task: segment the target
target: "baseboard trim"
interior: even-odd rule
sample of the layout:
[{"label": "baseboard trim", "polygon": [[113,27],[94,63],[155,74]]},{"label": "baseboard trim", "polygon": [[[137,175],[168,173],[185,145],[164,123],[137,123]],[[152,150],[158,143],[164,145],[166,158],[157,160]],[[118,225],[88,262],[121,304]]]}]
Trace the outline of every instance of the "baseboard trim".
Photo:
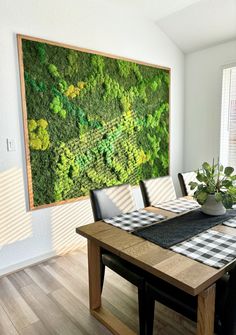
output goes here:
[{"label": "baseboard trim", "polygon": [[5,268],[1,269],[0,270],[0,278],[8,275],[19,271],[24,269],[24,268],[42,263],[46,261],[55,257],[60,256],[60,254],[58,254],[55,252],[50,252],[43,255],[38,256],[15,264]]}]

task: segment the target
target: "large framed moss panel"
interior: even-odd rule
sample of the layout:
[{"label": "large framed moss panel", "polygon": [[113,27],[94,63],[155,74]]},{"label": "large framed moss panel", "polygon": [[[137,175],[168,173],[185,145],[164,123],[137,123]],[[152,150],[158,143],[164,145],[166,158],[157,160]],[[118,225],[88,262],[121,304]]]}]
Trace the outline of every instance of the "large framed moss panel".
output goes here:
[{"label": "large framed moss panel", "polygon": [[80,199],[87,196],[90,190],[125,183],[137,185],[141,179],[169,175],[169,109],[170,69],[138,61],[66,45],[26,36],[17,35],[20,70],[22,102],[30,209],[40,208]]}]

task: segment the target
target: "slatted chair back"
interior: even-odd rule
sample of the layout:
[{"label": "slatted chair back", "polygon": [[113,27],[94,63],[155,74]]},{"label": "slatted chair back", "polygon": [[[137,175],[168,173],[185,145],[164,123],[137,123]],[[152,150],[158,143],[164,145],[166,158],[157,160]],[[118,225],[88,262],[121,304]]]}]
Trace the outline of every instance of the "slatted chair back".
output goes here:
[{"label": "slatted chair back", "polygon": [[179,180],[181,189],[183,196],[193,196],[194,192],[194,190],[191,190],[189,184],[191,181],[196,182],[198,182],[196,178],[196,172],[192,172],[194,171],[190,172],[180,173],[178,174],[178,178]]},{"label": "slatted chair back", "polygon": [[107,218],[119,215],[120,214],[130,212],[136,209],[136,206],[131,186],[128,184],[123,184],[125,185],[114,186],[106,188],[94,190],[90,191],[90,197],[94,218],[95,221],[101,220]]},{"label": "slatted chair back", "polygon": [[176,199],[176,194],[172,178],[171,176],[166,176],[164,177],[154,178],[146,180],[140,182],[140,186],[145,206],[150,206],[159,203],[167,201]]}]

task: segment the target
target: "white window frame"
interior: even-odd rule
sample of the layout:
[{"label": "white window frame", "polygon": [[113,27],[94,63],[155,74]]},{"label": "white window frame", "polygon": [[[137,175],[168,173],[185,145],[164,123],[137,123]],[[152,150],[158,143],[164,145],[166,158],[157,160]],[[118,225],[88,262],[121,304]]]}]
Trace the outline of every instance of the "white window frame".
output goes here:
[{"label": "white window frame", "polygon": [[[221,99],[221,119],[220,142],[220,162],[225,166],[232,165],[236,170],[236,161],[233,165],[229,160],[230,134],[230,111],[231,105],[230,105],[232,90],[231,84],[232,68],[235,73],[236,69],[236,63],[232,63],[227,65],[222,68],[222,76]],[[236,89],[236,82],[235,84],[235,91]],[[235,93],[235,100],[236,98],[236,91]],[[236,150],[236,143],[235,145],[235,152]],[[236,151],[235,156],[236,158]],[[235,131],[236,133],[236,128]]]}]

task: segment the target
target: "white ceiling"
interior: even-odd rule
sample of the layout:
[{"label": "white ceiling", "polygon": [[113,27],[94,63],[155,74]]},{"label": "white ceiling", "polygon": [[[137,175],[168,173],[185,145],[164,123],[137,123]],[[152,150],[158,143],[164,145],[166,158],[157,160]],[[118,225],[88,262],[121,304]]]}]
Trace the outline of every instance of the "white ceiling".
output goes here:
[{"label": "white ceiling", "polygon": [[179,47],[183,52],[187,53],[205,48],[209,46],[225,42],[236,38],[236,0],[104,0],[110,4],[114,4],[120,7],[125,11],[129,11],[133,15],[137,15],[145,17],[155,22]]},{"label": "white ceiling", "polygon": [[156,21],[158,25],[185,53],[187,53],[202,49],[207,47],[225,42],[231,40],[236,39],[236,0],[201,0],[201,1]]},{"label": "white ceiling", "polygon": [[153,20],[156,21],[173,13],[193,4],[201,0],[108,0],[109,3],[113,3],[121,6],[132,13],[141,15]]}]

